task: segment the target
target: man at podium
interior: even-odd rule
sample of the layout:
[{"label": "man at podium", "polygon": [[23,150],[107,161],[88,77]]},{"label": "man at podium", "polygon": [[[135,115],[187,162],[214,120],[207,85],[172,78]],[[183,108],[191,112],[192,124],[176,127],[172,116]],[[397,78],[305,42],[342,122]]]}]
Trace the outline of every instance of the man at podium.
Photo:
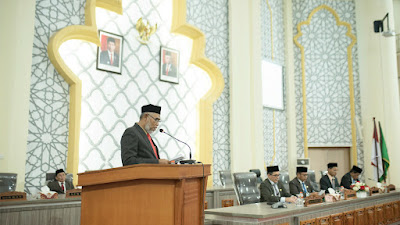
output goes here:
[{"label": "man at podium", "polygon": [[160,117],[161,107],[149,104],[149,105],[142,106],[141,110],[140,121],[136,123],[131,127],[126,129],[121,139],[121,155],[123,166],[145,163],[150,164],[169,164],[170,162],[165,159],[160,159],[158,149],[156,145],[149,134],[153,133],[158,127],[160,121]]}]

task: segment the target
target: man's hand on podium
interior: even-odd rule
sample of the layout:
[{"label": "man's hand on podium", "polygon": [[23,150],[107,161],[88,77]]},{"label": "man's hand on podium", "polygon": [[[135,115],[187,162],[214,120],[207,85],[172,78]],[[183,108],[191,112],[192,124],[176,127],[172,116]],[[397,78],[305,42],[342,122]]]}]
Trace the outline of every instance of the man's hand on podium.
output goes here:
[{"label": "man's hand on podium", "polygon": [[159,159],[159,164],[170,164],[171,162],[165,159]]}]

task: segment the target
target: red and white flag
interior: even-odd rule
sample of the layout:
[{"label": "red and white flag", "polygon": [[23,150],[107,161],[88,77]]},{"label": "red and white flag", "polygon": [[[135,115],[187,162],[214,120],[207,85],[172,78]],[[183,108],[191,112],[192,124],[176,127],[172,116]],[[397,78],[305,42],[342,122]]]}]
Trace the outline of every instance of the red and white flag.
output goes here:
[{"label": "red and white flag", "polygon": [[375,122],[375,117],[374,119],[374,125],[373,136],[371,152],[371,164],[373,167],[374,180],[378,181],[379,177],[382,176],[383,172],[382,154],[381,152],[380,145],[379,143],[377,130]]}]

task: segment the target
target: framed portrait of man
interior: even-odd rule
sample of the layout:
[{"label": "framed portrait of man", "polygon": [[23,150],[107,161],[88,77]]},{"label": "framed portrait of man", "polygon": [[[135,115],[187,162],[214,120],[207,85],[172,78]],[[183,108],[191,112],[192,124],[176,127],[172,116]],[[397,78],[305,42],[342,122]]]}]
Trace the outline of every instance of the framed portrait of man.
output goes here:
[{"label": "framed portrait of man", "polygon": [[105,31],[99,30],[99,34],[101,45],[98,49],[97,54],[97,58],[96,69],[121,74],[122,62],[123,37],[119,35],[113,34]]},{"label": "framed portrait of man", "polygon": [[160,57],[160,80],[175,83],[179,83],[179,51],[165,47],[161,46]]}]

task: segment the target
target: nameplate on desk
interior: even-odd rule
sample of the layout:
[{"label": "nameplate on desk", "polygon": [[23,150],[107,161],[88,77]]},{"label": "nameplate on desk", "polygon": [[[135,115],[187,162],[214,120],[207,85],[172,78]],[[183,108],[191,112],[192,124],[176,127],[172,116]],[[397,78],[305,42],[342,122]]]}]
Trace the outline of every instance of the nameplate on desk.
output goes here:
[{"label": "nameplate on desk", "polygon": [[323,203],[323,197],[321,196],[310,196],[306,198],[305,199],[304,207],[305,205],[306,207],[310,205]]},{"label": "nameplate on desk", "polygon": [[5,192],[0,194],[0,201],[17,201],[26,200],[26,193],[24,192]]},{"label": "nameplate on desk", "polygon": [[81,195],[82,189],[73,189],[71,190],[67,190],[66,197],[67,198],[81,197]]},{"label": "nameplate on desk", "polygon": [[345,200],[354,199],[358,198],[357,197],[356,191],[347,189],[346,190],[345,188],[344,193]]},{"label": "nameplate on desk", "polygon": [[370,188],[370,189],[369,193],[370,191],[369,195],[372,196],[374,194],[380,194],[381,193],[381,189],[376,187],[374,187]]}]

